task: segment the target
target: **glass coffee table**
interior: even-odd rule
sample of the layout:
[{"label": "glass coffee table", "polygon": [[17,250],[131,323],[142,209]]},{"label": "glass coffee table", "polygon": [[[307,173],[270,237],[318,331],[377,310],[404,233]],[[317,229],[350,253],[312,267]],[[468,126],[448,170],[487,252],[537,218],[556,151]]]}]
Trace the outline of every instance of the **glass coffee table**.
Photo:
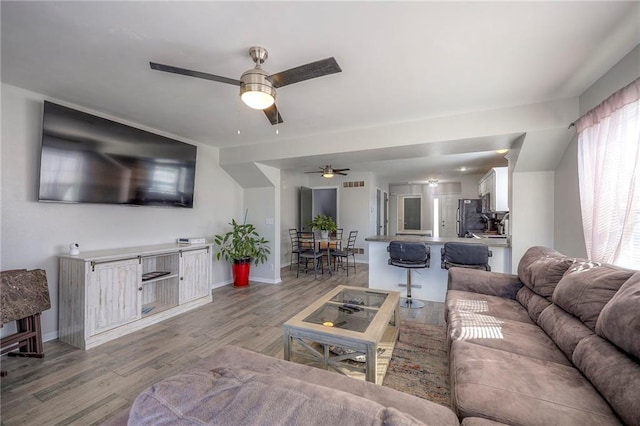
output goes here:
[{"label": "glass coffee table", "polygon": [[378,384],[382,383],[399,332],[399,292],[346,286],[338,286],[317,300],[308,307],[283,324],[284,336],[284,359],[319,366],[325,369],[331,369],[350,376],[359,377]]}]

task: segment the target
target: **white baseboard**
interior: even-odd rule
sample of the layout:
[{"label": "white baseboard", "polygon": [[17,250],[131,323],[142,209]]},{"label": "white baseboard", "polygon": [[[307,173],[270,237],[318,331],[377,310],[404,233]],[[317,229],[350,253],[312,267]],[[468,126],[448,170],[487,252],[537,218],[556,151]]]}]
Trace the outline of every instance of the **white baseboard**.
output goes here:
[{"label": "white baseboard", "polygon": [[272,284],[278,284],[282,282],[282,281],[280,278],[276,279],[271,279],[259,277],[254,277],[250,276],[249,279],[251,281],[259,282],[263,283]]},{"label": "white baseboard", "polygon": [[56,329],[56,331],[43,334],[42,338],[43,340],[43,342],[45,342],[57,339],[58,337],[58,332]]}]

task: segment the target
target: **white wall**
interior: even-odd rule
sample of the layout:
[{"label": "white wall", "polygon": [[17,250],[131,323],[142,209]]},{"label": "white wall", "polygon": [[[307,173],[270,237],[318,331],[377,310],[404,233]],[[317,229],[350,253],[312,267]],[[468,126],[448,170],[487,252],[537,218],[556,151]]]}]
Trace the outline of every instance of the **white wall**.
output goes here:
[{"label": "white wall", "polygon": [[513,186],[513,201],[510,216],[511,228],[513,237],[511,242],[512,246],[512,271],[516,273],[518,263],[525,251],[532,246],[539,246],[553,247],[554,211],[554,172],[521,172],[512,174]]},{"label": "white wall", "polygon": [[357,254],[355,257],[356,262],[364,263],[368,262],[367,249],[368,245],[365,238],[375,234],[376,219],[375,208],[376,201],[375,190],[375,184],[371,173],[351,173],[347,176],[342,178],[342,181],[365,181],[365,187],[352,187],[344,188],[341,181],[338,191],[339,221],[339,226],[344,229],[344,237],[345,245],[350,231],[358,231],[355,247],[364,249],[364,254]]},{"label": "white wall", "polygon": [[636,79],[640,77],[640,43],[607,72],[602,76],[588,89],[579,97],[579,107],[580,115],[584,114],[596,106],[605,99],[618,90],[626,86]]},{"label": "white wall", "polygon": [[571,141],[555,172],[554,204],[555,208],[554,221],[554,248],[560,252],[569,256],[580,257],[587,257],[583,230],[580,203],[579,184],[578,180],[577,137]]},{"label": "white wall", "polygon": [[270,283],[280,283],[280,270],[274,266],[280,264],[275,260],[280,258],[280,243],[279,232],[280,226],[279,219],[276,218],[276,204],[279,208],[279,196],[276,196],[276,187],[269,187],[267,188],[245,188],[244,193],[244,204],[247,211],[247,223],[252,223],[255,227],[257,232],[263,237],[268,240],[271,251],[268,261],[263,264],[258,265],[252,264],[251,268],[250,279],[256,281]]},{"label": "white wall", "polygon": [[281,184],[280,188],[281,192],[280,213],[280,227],[281,245],[280,268],[290,264],[291,260],[291,244],[288,229],[298,229],[299,213],[299,192],[300,186],[306,186],[307,176],[301,173],[284,170],[281,173]]},{"label": "white wall", "polygon": [[[57,336],[58,301],[58,262],[56,256],[67,251],[70,242],[78,242],[82,251],[135,246],[172,242],[179,236],[211,236],[222,231],[231,217],[239,217],[242,211],[243,189],[218,166],[218,149],[198,144],[194,205],[193,209],[130,207],[111,205],[43,203],[37,202],[37,187],[43,96],[2,83],[2,106],[1,235],[0,268],[4,270],[19,268],[35,269],[42,268],[46,270],[53,308],[44,312],[42,318],[44,339],[49,340]],[[219,262],[214,262],[213,285],[230,280],[230,270]],[[147,130],[153,130],[113,117],[106,117]],[[2,336],[13,333],[13,327],[5,326],[2,330]],[[86,111],[101,116],[105,115],[90,111]]]}]

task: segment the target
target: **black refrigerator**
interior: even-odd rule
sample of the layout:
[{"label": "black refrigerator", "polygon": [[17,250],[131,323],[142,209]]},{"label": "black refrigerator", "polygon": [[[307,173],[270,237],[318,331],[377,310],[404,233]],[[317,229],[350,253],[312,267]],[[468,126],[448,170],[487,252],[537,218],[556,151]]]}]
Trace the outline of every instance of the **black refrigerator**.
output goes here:
[{"label": "black refrigerator", "polygon": [[481,199],[459,199],[456,225],[458,237],[466,237],[468,232],[475,233],[482,232],[485,228],[485,221],[482,214],[482,208]]}]

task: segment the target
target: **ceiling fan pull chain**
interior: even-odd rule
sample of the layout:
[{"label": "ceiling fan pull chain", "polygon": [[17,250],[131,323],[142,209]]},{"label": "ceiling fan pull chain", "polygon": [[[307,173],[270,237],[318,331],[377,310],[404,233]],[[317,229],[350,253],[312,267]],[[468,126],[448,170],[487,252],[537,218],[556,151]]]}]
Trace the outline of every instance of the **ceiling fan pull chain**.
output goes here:
[{"label": "ceiling fan pull chain", "polygon": [[237,115],[236,113],[237,119],[237,135],[239,135],[241,134],[240,127],[240,100],[238,97],[237,104]]},{"label": "ceiling fan pull chain", "polygon": [[275,131],[276,135],[279,135],[279,129],[280,121],[278,118],[279,112],[277,98],[276,96],[274,99],[274,104],[276,107],[276,127]]}]

